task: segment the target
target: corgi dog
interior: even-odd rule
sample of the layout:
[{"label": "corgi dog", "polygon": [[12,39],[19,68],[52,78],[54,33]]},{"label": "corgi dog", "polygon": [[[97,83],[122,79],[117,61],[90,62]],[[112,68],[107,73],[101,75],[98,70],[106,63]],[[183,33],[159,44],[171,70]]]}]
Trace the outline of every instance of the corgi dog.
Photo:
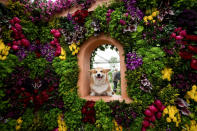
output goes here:
[{"label": "corgi dog", "polygon": [[104,69],[99,67],[94,69],[93,69],[89,71],[91,75],[90,88],[90,96],[112,96],[113,92],[111,88],[110,84],[108,80],[108,71],[109,73],[110,69]]}]

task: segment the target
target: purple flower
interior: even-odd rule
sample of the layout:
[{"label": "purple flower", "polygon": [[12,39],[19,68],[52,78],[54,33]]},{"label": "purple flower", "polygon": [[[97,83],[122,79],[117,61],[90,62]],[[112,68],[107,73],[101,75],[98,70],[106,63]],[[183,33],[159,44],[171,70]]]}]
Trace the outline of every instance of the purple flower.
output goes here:
[{"label": "purple flower", "polygon": [[143,61],[142,63],[142,58],[138,57],[135,52],[133,53],[130,52],[126,55],[127,59],[126,57],[127,62],[126,67],[127,65],[127,69],[132,70],[134,70],[142,65]]}]

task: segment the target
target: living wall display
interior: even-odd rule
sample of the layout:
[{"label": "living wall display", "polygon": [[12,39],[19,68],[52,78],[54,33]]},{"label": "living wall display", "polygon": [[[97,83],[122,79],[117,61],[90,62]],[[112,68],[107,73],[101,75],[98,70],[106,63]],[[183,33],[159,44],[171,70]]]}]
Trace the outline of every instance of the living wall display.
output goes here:
[{"label": "living wall display", "polygon": [[[107,6],[102,6],[98,7],[92,12],[88,12],[88,9],[94,1],[88,0],[80,0],[75,1],[69,0],[60,0],[55,2],[35,0],[31,5],[28,1],[9,1],[7,6],[0,4],[0,94],[0,128],[2,131],[23,130],[29,130],[74,131],[78,130],[87,131],[93,130],[97,131],[120,131],[124,130],[145,131],[145,130],[152,131],[164,130],[171,131],[193,131],[197,129],[197,20],[197,1],[193,0],[179,0],[175,1],[157,0],[125,0],[113,1]],[[117,101],[108,102],[100,101],[87,101],[79,97],[77,84],[79,71],[77,60],[77,55],[80,51],[80,47],[89,38],[93,36],[97,37],[102,33],[120,42],[124,48],[125,55],[127,88],[127,93],[132,102],[128,103]],[[80,3],[82,9],[70,14],[66,17],[55,17],[55,13]]]}]

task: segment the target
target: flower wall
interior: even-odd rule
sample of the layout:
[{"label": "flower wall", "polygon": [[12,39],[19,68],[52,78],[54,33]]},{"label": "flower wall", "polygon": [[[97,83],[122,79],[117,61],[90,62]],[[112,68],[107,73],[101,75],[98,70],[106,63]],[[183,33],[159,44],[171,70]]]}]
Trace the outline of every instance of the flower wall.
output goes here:
[{"label": "flower wall", "polygon": [[[36,0],[32,3],[27,0],[23,1],[9,1],[7,6],[0,4],[0,69],[0,129],[4,131],[17,130],[52,130],[56,131],[93,130],[115,131],[130,130],[138,131],[153,130],[189,130],[194,131],[197,127],[197,59],[197,1],[193,0],[179,0],[175,1],[157,0],[115,0],[108,6],[97,7],[93,12],[88,12],[88,9],[95,0],[67,0],[47,1]],[[103,101],[87,101],[79,97],[77,83],[79,70],[77,62],[77,55],[80,51],[80,47],[86,40],[92,36],[98,36],[103,33],[119,41],[124,48],[125,54],[125,61],[127,68],[126,74],[127,84],[127,94],[133,100],[128,105],[124,102],[115,101],[107,103]],[[66,17],[55,17],[56,13],[76,5],[80,5],[82,9],[70,14]]]}]

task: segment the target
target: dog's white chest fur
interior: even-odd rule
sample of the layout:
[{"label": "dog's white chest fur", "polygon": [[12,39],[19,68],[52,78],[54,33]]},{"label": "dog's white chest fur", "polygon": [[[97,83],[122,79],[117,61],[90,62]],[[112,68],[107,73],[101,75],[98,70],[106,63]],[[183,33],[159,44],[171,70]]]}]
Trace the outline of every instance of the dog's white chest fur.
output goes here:
[{"label": "dog's white chest fur", "polygon": [[105,92],[108,88],[108,84],[96,84],[92,86],[92,88],[95,92],[96,93],[99,95],[102,95],[104,91]]}]

